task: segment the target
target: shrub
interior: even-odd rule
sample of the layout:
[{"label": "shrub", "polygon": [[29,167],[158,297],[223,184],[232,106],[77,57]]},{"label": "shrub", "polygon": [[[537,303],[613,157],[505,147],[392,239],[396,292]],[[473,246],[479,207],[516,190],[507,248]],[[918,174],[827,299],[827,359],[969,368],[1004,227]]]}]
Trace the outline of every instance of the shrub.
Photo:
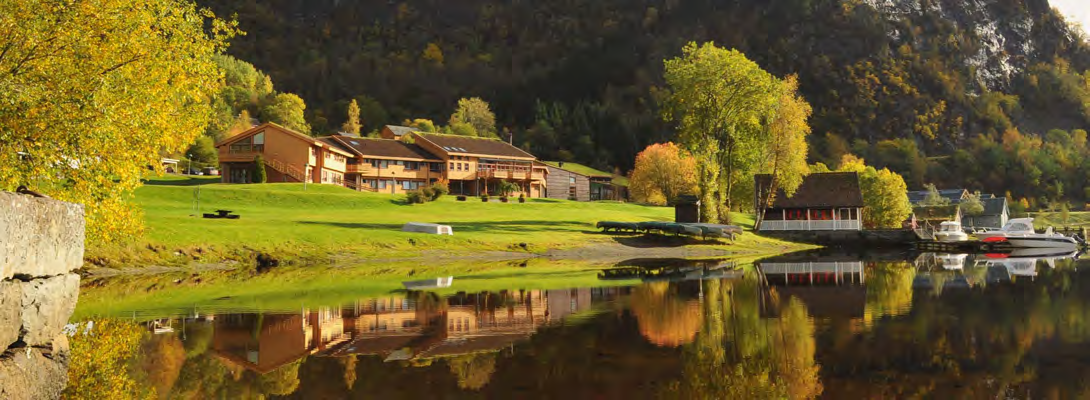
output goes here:
[{"label": "shrub", "polygon": [[407,200],[409,204],[421,204],[426,203],[430,199],[423,192],[418,190],[419,191],[411,191],[407,193]]},{"label": "shrub", "polygon": [[501,196],[500,199],[501,202],[506,203],[509,201],[507,196]]},{"label": "shrub", "polygon": [[483,195],[479,198],[481,198],[482,202],[488,202],[489,198],[489,196],[487,195]]},{"label": "shrub", "polygon": [[254,170],[252,182],[255,183],[266,183],[267,179],[267,173],[266,175],[265,165],[263,157],[260,154],[255,157],[254,162]]},{"label": "shrub", "polygon": [[467,199],[467,197],[463,195],[459,195],[456,197],[457,201],[466,201]]},{"label": "shrub", "polygon": [[418,189],[418,190],[424,198],[425,203],[426,202],[435,200],[438,196],[435,193],[434,189],[431,187],[422,187]]},{"label": "shrub", "polygon": [[449,193],[449,188],[443,183],[438,182],[433,184],[428,188],[431,192],[431,200],[434,201]]}]

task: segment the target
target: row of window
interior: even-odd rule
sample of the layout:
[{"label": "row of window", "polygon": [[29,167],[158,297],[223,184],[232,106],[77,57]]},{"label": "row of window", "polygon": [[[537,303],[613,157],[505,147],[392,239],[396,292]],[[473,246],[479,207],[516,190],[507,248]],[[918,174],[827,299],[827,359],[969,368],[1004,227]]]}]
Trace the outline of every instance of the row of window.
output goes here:
[{"label": "row of window", "polygon": [[786,210],[782,212],[774,212],[766,213],[766,219],[771,220],[779,220],[781,216],[786,220],[790,221],[795,220],[813,220],[817,221],[824,220],[853,220],[858,219],[857,211],[853,209],[842,209],[835,215],[833,210]]},{"label": "row of window", "polygon": [[450,163],[449,164],[449,170],[454,171],[470,171],[469,163],[456,163],[452,162]]},{"label": "row of window", "polygon": [[399,186],[404,190],[416,190],[425,185],[425,182],[408,180],[382,179],[364,179],[363,182],[373,189],[387,189],[393,187]]},{"label": "row of window", "polygon": [[325,157],[327,160],[331,158],[335,161],[337,162],[344,163],[346,162],[346,157],[342,155],[330,152],[326,151],[328,152],[325,152]]}]

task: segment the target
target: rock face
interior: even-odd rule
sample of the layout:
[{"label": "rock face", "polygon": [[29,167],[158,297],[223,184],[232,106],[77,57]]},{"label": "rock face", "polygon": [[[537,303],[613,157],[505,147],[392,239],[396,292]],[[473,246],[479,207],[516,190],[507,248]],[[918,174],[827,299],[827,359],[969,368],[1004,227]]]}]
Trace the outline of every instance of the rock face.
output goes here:
[{"label": "rock face", "polygon": [[60,398],[67,382],[68,354],[67,349],[58,352],[28,347],[8,349],[0,358],[0,399],[11,400],[36,399],[53,399]]},{"label": "rock face", "polygon": [[0,242],[0,279],[10,279],[15,276],[44,277],[60,275],[81,267],[83,262],[85,233],[84,210],[82,205],[7,192],[0,192],[0,238],[5,239]]},{"label": "rock face", "polygon": [[[1038,45],[1032,36],[1035,29],[1034,15],[1049,9],[1047,1],[1028,0],[1017,6],[1003,5],[993,0],[942,1],[923,2],[918,0],[862,0],[892,21],[922,19],[942,21],[961,31],[968,32],[976,53],[963,60],[965,65],[973,69],[980,85],[991,90],[999,90],[1009,87],[1013,78],[1026,67],[1028,62],[1037,57]],[[899,43],[905,38],[913,36],[910,32],[903,32],[904,28],[899,28],[887,33],[892,41]]]},{"label": "rock face", "polygon": [[49,344],[61,331],[67,323],[74,310],[78,297],[80,277],[74,273],[50,278],[21,283],[21,333],[22,341],[31,346],[44,346]]},{"label": "rock face", "polygon": [[61,332],[73,313],[78,297],[80,277],[72,272],[82,266],[85,230],[83,206],[75,204],[0,191],[0,399],[59,399],[67,383],[69,349],[67,337]]},{"label": "rock face", "polygon": [[21,319],[22,303],[22,297],[21,286],[18,282],[0,281],[0,348],[6,348],[16,342],[20,337],[22,323]]}]

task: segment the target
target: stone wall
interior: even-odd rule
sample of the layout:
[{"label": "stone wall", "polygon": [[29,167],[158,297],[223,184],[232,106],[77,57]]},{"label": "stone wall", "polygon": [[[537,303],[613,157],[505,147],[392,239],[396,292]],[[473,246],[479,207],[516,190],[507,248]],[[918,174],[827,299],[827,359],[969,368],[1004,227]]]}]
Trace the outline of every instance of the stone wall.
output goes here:
[{"label": "stone wall", "polygon": [[84,211],[82,205],[0,191],[0,352],[0,399],[58,399],[67,383],[68,339],[62,331],[73,312],[78,298],[80,277],[72,272],[82,266],[85,234]]}]

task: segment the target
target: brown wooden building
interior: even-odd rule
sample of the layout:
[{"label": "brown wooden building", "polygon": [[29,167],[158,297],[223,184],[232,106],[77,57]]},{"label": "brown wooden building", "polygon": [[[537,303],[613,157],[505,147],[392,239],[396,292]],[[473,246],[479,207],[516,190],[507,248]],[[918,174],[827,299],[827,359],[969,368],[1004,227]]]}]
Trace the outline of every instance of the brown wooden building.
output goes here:
[{"label": "brown wooden building", "polygon": [[627,200],[627,180],[621,177],[616,177],[612,174],[575,163],[558,161],[546,161],[542,162],[549,170],[548,189],[545,197],[557,199],[565,199],[581,201],[612,200]]},{"label": "brown wooden building", "polygon": [[353,154],[329,143],[311,137],[272,123],[264,123],[215,144],[218,152],[223,183],[253,183],[254,161],[258,155],[263,157],[268,182],[304,182],[342,185],[348,159]]},{"label": "brown wooden building", "polygon": [[354,136],[334,136],[321,139],[333,143],[339,147],[354,154],[347,164],[345,184],[350,188],[384,193],[404,193],[421,188],[445,178],[445,163],[438,157],[424,150],[420,146],[393,139],[365,138]]},{"label": "brown wooden building", "polygon": [[[832,230],[861,230],[864,204],[858,176],[856,172],[833,172],[831,173],[816,173],[808,175],[793,196],[789,197],[780,188],[775,195],[773,205],[765,210],[764,219],[758,231],[809,231]],[[767,193],[771,183],[771,175],[756,175],[755,180],[755,194]],[[754,204],[760,204],[760,195],[755,199]]]}]

